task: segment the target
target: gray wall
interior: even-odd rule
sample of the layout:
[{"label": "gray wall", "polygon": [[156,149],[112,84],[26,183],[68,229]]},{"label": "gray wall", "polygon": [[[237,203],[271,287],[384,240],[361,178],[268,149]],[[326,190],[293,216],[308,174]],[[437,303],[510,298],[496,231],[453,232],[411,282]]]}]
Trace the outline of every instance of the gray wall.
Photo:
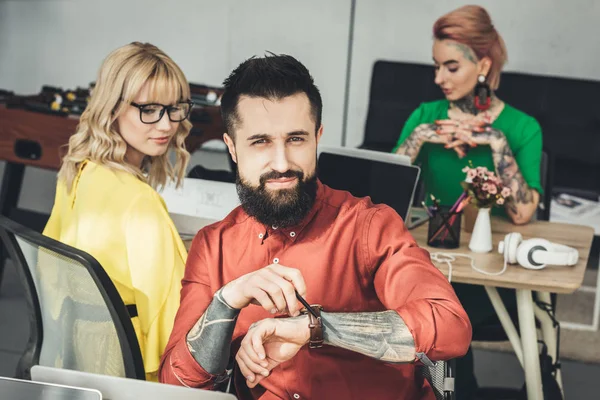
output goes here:
[{"label": "gray wall", "polygon": [[[351,0],[307,0],[302,2],[286,0],[180,0],[168,2],[153,0],[88,0],[0,1],[0,87],[24,94],[37,93],[44,84],[72,88],[86,85],[94,80],[102,58],[111,50],[133,40],[152,42],[162,48],[180,65],[191,82],[219,85],[231,69],[250,56],[270,51],[292,54],[308,66],[322,92],[324,104],[325,145],[342,144],[342,132]],[[600,55],[595,44],[600,36],[600,0],[530,0],[526,2],[517,0],[491,1],[474,1],[486,7],[507,43],[509,58],[507,70],[575,77],[600,79]],[[357,146],[362,142],[372,64],[378,59],[430,63],[431,59],[431,27],[436,18],[467,2],[455,0],[440,1],[432,0],[357,0],[350,85],[346,145]],[[45,211],[51,208],[54,186],[54,173],[28,167],[21,202],[24,207]],[[193,162],[216,167],[227,165],[223,156],[200,153],[194,156]]]},{"label": "gray wall", "polygon": [[[310,70],[324,95],[324,109],[323,122],[326,127],[323,144],[340,145],[350,9],[347,0],[310,0],[301,2],[270,0],[239,1],[229,0],[180,0],[168,2],[155,0],[101,1],[82,0],[74,1],[57,0],[53,1],[0,1],[0,87],[22,94],[37,93],[44,84],[69,88],[87,85],[94,80],[101,61],[113,49],[134,40],[151,42],[164,50],[178,63],[191,82],[219,85],[231,70],[248,57],[268,51],[292,54],[302,61]],[[55,173],[28,167],[20,207],[49,212],[52,206]],[[205,164],[216,168],[228,166],[225,156],[201,151],[193,157],[192,164]]]}]

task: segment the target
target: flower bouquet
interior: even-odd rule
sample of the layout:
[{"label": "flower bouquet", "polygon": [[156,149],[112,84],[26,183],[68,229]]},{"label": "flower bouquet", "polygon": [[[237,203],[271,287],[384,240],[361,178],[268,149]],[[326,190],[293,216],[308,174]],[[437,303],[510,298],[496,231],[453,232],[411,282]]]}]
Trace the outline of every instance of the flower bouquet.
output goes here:
[{"label": "flower bouquet", "polygon": [[497,177],[493,171],[489,171],[486,167],[479,167],[473,168],[469,167],[465,167],[462,171],[466,173],[466,179],[461,184],[471,199],[470,203],[479,208],[489,208],[495,206],[502,206],[511,195],[511,189],[504,186],[500,179]]},{"label": "flower bouquet", "polygon": [[[472,230],[472,235],[469,247],[473,252],[488,252],[492,250],[490,211],[493,206],[502,206],[511,195],[511,189],[504,186],[501,180],[497,177],[493,171],[489,171],[486,167],[465,167],[462,171],[466,173],[466,179],[461,184],[467,194],[470,198],[470,204],[477,208],[477,215],[474,226]],[[466,221],[465,226],[469,225]]]}]

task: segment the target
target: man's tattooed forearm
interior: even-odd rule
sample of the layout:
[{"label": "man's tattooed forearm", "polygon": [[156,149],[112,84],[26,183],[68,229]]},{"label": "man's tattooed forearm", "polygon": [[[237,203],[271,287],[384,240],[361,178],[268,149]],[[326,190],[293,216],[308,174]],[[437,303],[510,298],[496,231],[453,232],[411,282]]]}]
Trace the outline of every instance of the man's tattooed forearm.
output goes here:
[{"label": "man's tattooed forearm", "polygon": [[322,318],[324,329],[324,343],[349,350],[389,363],[407,363],[415,360],[415,345],[413,337],[407,326],[397,312],[392,310],[380,312],[346,313],[322,313]]},{"label": "man's tattooed forearm", "polygon": [[187,336],[187,344],[191,354],[201,367],[211,374],[219,374],[224,372],[229,361],[231,341],[236,322],[237,317],[240,311],[232,308],[225,302],[221,295],[221,289],[215,295],[212,301],[205,312],[189,332]]}]

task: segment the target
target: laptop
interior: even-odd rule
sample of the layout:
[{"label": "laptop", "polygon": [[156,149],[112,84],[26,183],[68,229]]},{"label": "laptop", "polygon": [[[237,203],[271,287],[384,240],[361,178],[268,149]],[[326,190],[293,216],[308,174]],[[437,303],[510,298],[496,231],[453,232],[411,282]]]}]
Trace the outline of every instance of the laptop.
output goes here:
[{"label": "laptop", "polygon": [[103,400],[100,391],[93,389],[80,388],[71,386],[60,385],[51,383],[45,383],[4,377],[0,377],[0,399],[21,400]]},{"label": "laptop", "polygon": [[318,150],[318,175],[321,182],[334,189],[345,190],[357,197],[364,197],[369,196],[374,204],[385,204],[393,208],[403,219],[408,228],[411,229],[427,221],[427,214],[411,211],[411,207],[420,174],[420,167],[411,165],[410,157],[406,156],[361,149],[321,146]]},{"label": "laptop", "polygon": [[[146,381],[109,376],[36,365],[31,368],[31,376],[34,381],[95,389],[100,392],[103,400],[164,400],[168,399],[189,400],[236,400],[235,396],[231,394]],[[98,397],[90,400],[99,400]],[[79,398],[73,398],[73,400],[79,400]]]}]

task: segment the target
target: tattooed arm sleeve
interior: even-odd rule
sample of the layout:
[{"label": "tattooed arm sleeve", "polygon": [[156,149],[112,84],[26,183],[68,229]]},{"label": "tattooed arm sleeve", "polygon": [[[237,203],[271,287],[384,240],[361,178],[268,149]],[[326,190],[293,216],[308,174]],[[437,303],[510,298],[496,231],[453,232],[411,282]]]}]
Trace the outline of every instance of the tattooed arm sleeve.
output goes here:
[{"label": "tattooed arm sleeve", "polygon": [[401,363],[412,362],[417,358],[423,360],[443,360],[465,355],[471,339],[471,326],[467,316],[448,281],[430,261],[429,253],[418,246],[398,215],[389,207],[381,205],[369,211],[367,231],[363,244],[365,265],[372,275],[375,292],[385,311],[340,313],[322,312],[325,343],[360,353],[388,363]]},{"label": "tattooed arm sleeve", "polygon": [[221,374],[226,368],[230,358],[230,349],[231,341],[235,326],[237,317],[240,311],[232,308],[225,302],[221,295],[221,289],[215,293],[214,297],[206,311],[192,328],[187,335],[187,344],[191,354],[201,367],[211,374]]},{"label": "tattooed arm sleeve", "polygon": [[508,214],[515,224],[524,224],[530,221],[537,208],[539,200],[539,195],[537,191],[529,187],[522,174],[506,138],[503,133],[496,129],[492,129],[491,133],[495,139],[490,143],[493,159],[498,176],[502,179],[503,185],[512,189],[512,195],[507,202],[505,207]]},{"label": "tattooed arm sleeve", "polygon": [[408,155],[411,159],[411,163],[415,162],[422,146],[426,142],[436,137],[437,135],[435,131],[436,127],[435,124],[421,124],[414,129],[413,131],[397,149],[395,154]]},{"label": "tattooed arm sleeve", "polygon": [[385,362],[396,363],[406,363],[415,361],[415,346],[412,334],[398,313],[394,311],[384,311],[382,312],[343,313],[322,313],[322,319],[324,327],[324,343],[356,352]]}]

